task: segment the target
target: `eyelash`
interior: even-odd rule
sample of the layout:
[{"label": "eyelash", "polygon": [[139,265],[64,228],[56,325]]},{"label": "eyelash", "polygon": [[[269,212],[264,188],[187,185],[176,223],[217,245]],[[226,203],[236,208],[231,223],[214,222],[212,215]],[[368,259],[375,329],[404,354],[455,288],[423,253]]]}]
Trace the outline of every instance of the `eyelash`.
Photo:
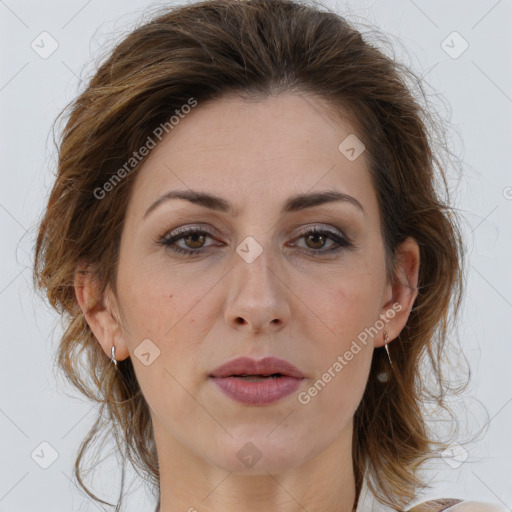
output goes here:
[{"label": "eyelash", "polygon": [[[191,234],[206,235],[213,238],[213,232],[208,226],[200,229],[196,227],[185,228],[179,229],[171,235],[169,234],[161,238],[158,243],[179,254],[187,256],[194,256],[207,251],[209,246],[196,249],[184,249],[177,246],[172,247],[175,242],[180,240]],[[311,255],[333,255],[345,249],[352,249],[356,246],[343,236],[335,232],[321,228],[313,227],[301,232],[297,238],[298,239],[311,234],[320,235],[324,235],[340,245],[334,248],[318,250],[304,250]]]}]

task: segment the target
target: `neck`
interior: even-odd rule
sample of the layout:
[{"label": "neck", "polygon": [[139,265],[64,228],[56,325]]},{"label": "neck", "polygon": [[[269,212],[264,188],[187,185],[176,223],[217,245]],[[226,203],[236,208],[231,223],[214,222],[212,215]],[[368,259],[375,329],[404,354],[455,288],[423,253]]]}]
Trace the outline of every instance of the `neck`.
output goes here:
[{"label": "neck", "polygon": [[225,470],[208,462],[205,458],[189,450],[176,440],[169,436],[169,432],[158,423],[153,424],[158,454],[160,474],[160,506],[156,512],[231,512],[243,510],[249,512],[267,512],[272,509],[282,512],[318,512],[327,510],[335,512],[353,512],[356,501],[356,490],[352,459],[352,422],[348,425],[333,442],[322,451],[299,466],[275,472],[267,471],[264,464],[259,465],[260,469],[250,474],[241,472]]}]

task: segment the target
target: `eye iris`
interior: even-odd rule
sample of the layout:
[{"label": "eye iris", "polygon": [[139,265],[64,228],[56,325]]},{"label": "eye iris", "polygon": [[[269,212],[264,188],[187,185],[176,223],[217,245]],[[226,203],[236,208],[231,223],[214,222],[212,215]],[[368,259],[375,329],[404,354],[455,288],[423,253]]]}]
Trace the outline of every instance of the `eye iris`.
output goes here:
[{"label": "eye iris", "polygon": [[[205,234],[194,233],[193,234],[189,234],[185,239],[187,243],[188,246],[190,244],[188,243],[190,239],[194,239],[193,243],[198,243],[199,241],[199,244],[204,243]],[[200,248],[201,246],[202,245],[198,245],[196,246],[192,245],[191,248]],[[199,236],[200,240],[198,241],[197,239]]]},{"label": "eye iris", "polygon": [[325,236],[320,234],[312,233],[314,234],[311,234],[306,237],[306,241],[310,240],[312,238],[316,239],[320,239],[320,245],[318,246],[314,246],[311,248],[321,248],[323,245],[325,241]]}]

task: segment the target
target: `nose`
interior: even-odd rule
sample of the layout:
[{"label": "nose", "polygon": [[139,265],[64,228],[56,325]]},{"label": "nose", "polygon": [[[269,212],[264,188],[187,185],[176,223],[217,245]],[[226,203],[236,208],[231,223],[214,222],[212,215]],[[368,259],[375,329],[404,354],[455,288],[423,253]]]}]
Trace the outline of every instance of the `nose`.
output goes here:
[{"label": "nose", "polygon": [[235,267],[228,275],[228,291],[225,308],[225,322],[236,330],[246,331],[246,335],[261,334],[267,332],[276,332],[282,329],[288,322],[291,314],[289,300],[291,292],[283,269],[268,259],[268,250],[264,250],[255,260],[249,263],[235,255]]}]

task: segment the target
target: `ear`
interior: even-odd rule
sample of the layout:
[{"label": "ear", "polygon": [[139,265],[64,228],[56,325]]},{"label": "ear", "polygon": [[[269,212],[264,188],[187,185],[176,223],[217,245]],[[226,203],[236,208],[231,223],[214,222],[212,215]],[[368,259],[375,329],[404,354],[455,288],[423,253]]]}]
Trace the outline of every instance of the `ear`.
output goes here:
[{"label": "ear", "polygon": [[98,341],[109,358],[111,358],[111,348],[115,345],[115,356],[118,361],[125,359],[130,355],[127,346],[123,333],[123,329],[118,312],[117,301],[109,287],[104,294],[99,297],[99,283],[95,272],[91,265],[86,266],[82,265],[76,272],[74,282],[75,295],[78,303],[90,328]]},{"label": "ear", "polygon": [[[385,323],[383,330],[387,333],[390,341],[396,338],[405,326],[418,293],[417,289],[420,258],[419,247],[417,243],[413,238],[409,237],[402,243],[397,248],[395,252],[395,272],[392,281],[387,285],[383,300],[384,303],[382,308],[380,317]],[[383,334],[375,338],[374,346],[379,347],[384,345],[384,338]]]}]

